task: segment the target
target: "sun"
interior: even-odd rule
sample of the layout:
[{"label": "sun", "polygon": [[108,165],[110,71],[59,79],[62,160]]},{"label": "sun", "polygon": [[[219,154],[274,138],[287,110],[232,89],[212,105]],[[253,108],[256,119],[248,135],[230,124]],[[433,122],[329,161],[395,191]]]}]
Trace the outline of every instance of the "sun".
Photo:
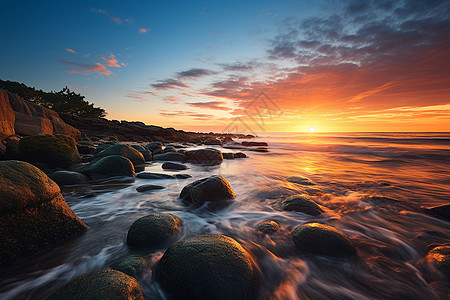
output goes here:
[{"label": "sun", "polygon": [[309,130],[309,132],[315,132],[315,128],[314,127],[310,127]]}]

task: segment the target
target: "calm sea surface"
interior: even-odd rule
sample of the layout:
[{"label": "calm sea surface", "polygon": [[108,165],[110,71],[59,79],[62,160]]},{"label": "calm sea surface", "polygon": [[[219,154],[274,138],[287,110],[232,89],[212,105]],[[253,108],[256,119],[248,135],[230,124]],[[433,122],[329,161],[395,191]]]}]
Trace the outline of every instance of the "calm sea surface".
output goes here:
[{"label": "calm sea surface", "polygon": [[[0,299],[43,299],[66,282],[87,272],[109,267],[128,255],[137,253],[126,247],[126,235],[129,227],[137,219],[151,212],[171,212],[184,221],[184,238],[201,234],[221,233],[235,238],[254,256],[261,274],[259,299],[444,299],[450,291],[444,280],[427,267],[422,259],[432,247],[450,243],[450,223],[424,214],[422,208],[450,203],[450,133],[343,133],[287,134],[263,134],[255,140],[269,142],[269,153],[243,151],[250,157],[246,159],[225,160],[220,166],[211,167],[187,164],[191,169],[182,172],[193,176],[188,180],[170,180],[118,179],[87,186],[63,188],[63,194],[71,208],[89,227],[86,233],[46,254],[13,268],[0,270]],[[321,257],[300,257],[295,254],[289,234],[296,226],[310,222],[319,222],[333,226],[349,235],[357,247],[358,259],[351,261],[337,261]],[[194,209],[183,204],[178,198],[181,189],[191,181],[218,174],[224,176],[230,183],[237,196],[233,204],[216,213],[203,208]],[[279,203],[289,195],[308,194],[325,209],[325,213],[316,217],[297,212],[283,212]],[[138,280],[148,299],[166,299],[152,279],[152,269],[166,249],[157,252],[143,253],[150,264],[148,271]],[[256,223],[269,219],[277,221],[282,228],[281,232],[271,238],[256,234],[254,228]],[[136,193],[136,187],[148,183],[167,186],[165,190],[147,193]],[[305,186],[285,181],[288,176],[304,176],[315,182],[316,186]],[[146,166],[147,172],[176,173],[162,170],[159,161]],[[91,192],[95,192],[94,197],[84,197]],[[217,147],[224,152],[236,151]]]}]

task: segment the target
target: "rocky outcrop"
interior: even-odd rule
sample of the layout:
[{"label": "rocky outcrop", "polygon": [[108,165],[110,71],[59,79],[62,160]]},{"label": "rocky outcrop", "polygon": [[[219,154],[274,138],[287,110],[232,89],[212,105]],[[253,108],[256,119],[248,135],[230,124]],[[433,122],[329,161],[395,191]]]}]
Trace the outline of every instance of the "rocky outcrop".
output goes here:
[{"label": "rocky outcrop", "polygon": [[[0,114],[7,113],[8,115],[6,128],[8,129],[7,134],[30,135],[57,134],[63,134],[68,135],[77,140],[80,136],[80,131],[77,129],[65,123],[55,111],[25,100],[17,95],[4,90],[0,90],[0,101],[1,105]],[[11,109],[14,113],[14,132],[11,133]],[[3,124],[0,124],[1,128],[0,131],[3,131]],[[0,140],[2,135],[6,133],[0,133]],[[0,120],[4,120],[1,117]]]},{"label": "rocky outcrop", "polygon": [[176,243],[169,247],[160,260],[155,271],[155,279],[168,294],[174,299],[212,299],[258,299],[254,294],[256,279],[256,271],[251,256],[235,239],[222,235],[202,235],[189,238]]},{"label": "rocky outcrop", "polygon": [[15,134],[14,124],[15,122],[15,115],[13,110],[9,102],[9,95],[6,91],[0,90],[0,141],[1,141],[10,136]]},{"label": "rocky outcrop", "polygon": [[104,299],[115,300],[130,299],[143,300],[145,299],[142,290],[137,281],[133,277],[129,276],[122,272],[110,269],[104,269],[77,278],[71,281],[59,289],[47,299],[52,300],[87,299]]},{"label": "rocky outcrop", "polygon": [[85,230],[86,226],[74,213],[66,203],[61,194],[58,185],[37,168],[24,161],[0,161],[0,265],[15,263],[37,253],[70,237]]}]

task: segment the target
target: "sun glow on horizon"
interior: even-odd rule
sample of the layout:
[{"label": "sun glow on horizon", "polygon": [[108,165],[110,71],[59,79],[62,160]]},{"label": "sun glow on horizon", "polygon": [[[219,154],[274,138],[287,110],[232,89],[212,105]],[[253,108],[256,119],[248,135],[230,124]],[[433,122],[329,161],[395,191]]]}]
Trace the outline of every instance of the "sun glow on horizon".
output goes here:
[{"label": "sun glow on horizon", "polygon": [[309,130],[309,132],[313,133],[314,131],[315,133],[315,128],[314,127],[310,127]]}]

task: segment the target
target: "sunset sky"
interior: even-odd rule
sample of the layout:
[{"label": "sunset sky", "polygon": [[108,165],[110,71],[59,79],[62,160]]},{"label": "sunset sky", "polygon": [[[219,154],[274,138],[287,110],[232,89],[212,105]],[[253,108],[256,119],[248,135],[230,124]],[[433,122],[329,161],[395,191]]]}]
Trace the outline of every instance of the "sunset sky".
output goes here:
[{"label": "sunset sky", "polygon": [[66,86],[86,96],[87,100],[105,109],[109,119],[136,121],[178,129],[202,131],[308,131],[312,126],[317,132],[336,131],[450,131],[450,1],[429,0],[387,1],[383,0],[325,1],[43,1],[1,0],[0,79],[18,81],[43,90],[60,90]]}]

